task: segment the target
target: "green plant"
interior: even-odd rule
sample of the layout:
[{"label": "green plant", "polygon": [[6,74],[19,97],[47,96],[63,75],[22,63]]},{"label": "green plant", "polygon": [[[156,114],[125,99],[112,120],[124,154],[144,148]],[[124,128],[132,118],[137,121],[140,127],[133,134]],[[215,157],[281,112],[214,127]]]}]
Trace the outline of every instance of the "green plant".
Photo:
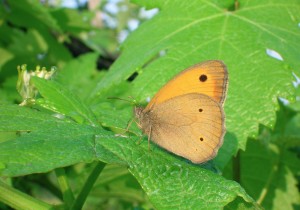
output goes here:
[{"label": "green plant", "polygon": [[[96,59],[104,53],[96,43],[92,44],[94,52],[74,58],[60,39],[67,40],[69,34],[80,38],[79,34],[95,29],[79,23],[75,31],[67,24],[62,24],[64,15],[56,14],[70,14],[69,10],[54,10],[28,0],[21,3],[5,0],[0,14],[3,20],[1,30],[1,76],[2,81],[0,115],[1,142],[0,147],[0,167],[2,178],[0,185],[0,201],[17,209],[28,209],[36,205],[36,209],[49,209],[54,206],[42,201],[54,199],[37,198],[38,192],[50,191],[59,201],[55,208],[80,209],[85,201],[96,209],[99,202],[102,207],[115,206],[121,209],[136,207],[163,209],[258,209],[292,209],[300,206],[298,182],[300,168],[299,153],[300,138],[299,101],[289,107],[278,105],[277,97],[283,97],[293,101],[297,89],[292,86],[292,71],[298,75],[300,38],[299,26],[300,18],[300,3],[295,0],[282,1],[232,0],[153,1],[137,0],[131,1],[147,8],[159,8],[159,13],[132,33],[121,46],[121,54],[108,71],[96,72]],[[206,164],[196,165],[173,155],[152,144],[149,152],[146,137],[138,144],[140,132],[134,124],[127,135],[120,135],[132,117],[132,106],[122,101],[108,100],[109,96],[125,98],[131,96],[143,104],[168,80],[183,69],[200,61],[219,58],[225,62],[229,70],[229,89],[225,107],[227,132],[224,143],[217,157]],[[55,76],[48,80],[36,77],[31,77],[31,83],[39,92],[30,108],[11,104],[16,101],[22,101],[13,88],[16,84],[15,66],[24,63],[33,66],[38,64],[44,66],[55,65],[58,69]],[[279,52],[283,60],[274,59],[265,52],[269,49]],[[15,176],[26,176],[18,183],[41,183],[37,184],[18,186]],[[28,174],[43,173],[39,176],[31,175],[36,181],[26,180]],[[41,52],[46,57],[41,60],[35,59]],[[71,23],[74,19],[69,18],[64,23]],[[122,197],[122,203],[113,199]],[[20,191],[35,195],[30,197]],[[31,21],[23,21],[26,15]],[[46,189],[35,189],[42,185]]]}]

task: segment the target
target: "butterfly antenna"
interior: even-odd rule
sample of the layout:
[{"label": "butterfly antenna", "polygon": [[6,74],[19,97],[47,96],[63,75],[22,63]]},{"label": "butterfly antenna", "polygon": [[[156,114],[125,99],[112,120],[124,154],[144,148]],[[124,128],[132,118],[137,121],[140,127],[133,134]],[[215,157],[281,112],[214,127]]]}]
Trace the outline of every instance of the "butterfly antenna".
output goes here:
[{"label": "butterfly antenna", "polygon": [[133,97],[129,96],[127,97],[133,100],[131,100],[117,97],[109,97],[106,99],[114,99],[119,100],[126,101],[132,104],[136,105],[137,104],[135,99]]}]

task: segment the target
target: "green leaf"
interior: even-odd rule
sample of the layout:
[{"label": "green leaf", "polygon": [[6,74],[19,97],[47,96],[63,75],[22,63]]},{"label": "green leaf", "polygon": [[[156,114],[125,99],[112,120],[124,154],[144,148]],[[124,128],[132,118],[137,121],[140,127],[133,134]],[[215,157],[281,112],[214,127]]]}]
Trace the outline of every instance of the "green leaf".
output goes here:
[{"label": "green leaf", "polygon": [[[97,86],[92,94],[95,102],[99,99],[105,90],[115,88],[117,84],[129,78],[135,72],[139,73],[127,95],[133,96],[143,102],[147,97],[151,97],[172,77],[187,67],[205,60],[218,59],[223,60],[228,67],[229,75],[229,89],[225,106],[227,130],[238,138],[239,148],[245,148],[247,137],[257,134],[259,124],[270,126],[274,124],[276,110],[278,106],[276,100],[278,96],[290,98],[293,94],[291,67],[298,70],[299,60],[300,34],[298,24],[300,20],[300,4],[297,0],[249,1],[239,1],[239,7],[232,11],[233,3],[229,4],[222,1],[201,1],[197,0],[187,1],[151,1],[135,0],[134,2],[149,8],[157,7],[161,10],[154,18],[143,24],[126,40],[122,47],[122,53],[105,77]],[[267,49],[275,50],[281,54],[285,61],[280,61],[267,55]]]},{"label": "green leaf", "polygon": [[246,151],[241,153],[241,184],[254,199],[266,209],[294,209],[293,206],[300,204],[299,193],[297,187],[297,181],[293,173],[298,174],[300,173],[299,164],[300,166],[300,160],[296,156],[296,155],[287,150],[272,143],[268,145],[263,144],[261,141],[252,140],[248,142]]},{"label": "green leaf", "polygon": [[300,146],[300,135],[299,131],[300,127],[300,112],[292,109],[291,108],[284,105],[280,102],[280,109],[277,113],[277,118],[275,126],[271,136],[271,140],[279,145],[280,145],[285,148],[288,148],[292,146]]},{"label": "green leaf", "polygon": [[300,127],[299,120],[299,113],[280,103],[280,109],[276,114],[277,119],[273,131],[261,125],[259,139],[248,141],[247,147],[246,151],[241,153],[241,176],[241,184],[253,198],[266,209],[294,209],[294,207],[300,204],[298,184],[296,177],[300,174],[300,159],[291,147],[300,146],[300,135],[299,131]]},{"label": "green leaf", "polygon": [[67,87],[74,93],[79,96],[84,100],[88,97],[90,90],[95,87],[95,83],[99,81],[99,77],[104,75],[96,71],[96,66],[98,55],[97,53],[89,53],[78,57],[78,58],[74,59],[69,62],[61,69],[60,68],[57,75],[54,80]]},{"label": "green leaf", "polygon": [[[199,166],[186,163],[186,160],[180,160],[173,156],[168,156],[159,148],[154,146],[150,147],[152,151],[148,151],[147,143],[144,141],[141,145],[137,145],[134,139],[138,140],[138,138],[131,137],[130,139],[126,138],[117,138],[116,141],[108,141],[101,138],[96,138],[96,151],[100,151],[103,147],[111,152],[121,160],[124,160],[129,165],[129,169],[139,182],[148,195],[150,200],[157,209],[220,209],[238,197],[241,197],[243,201],[249,202],[252,207],[256,206],[252,198],[248,196],[238,183],[226,179],[221,176]],[[97,153],[97,157],[101,160],[103,160],[101,153]]]},{"label": "green leaf", "polygon": [[100,128],[96,128],[91,126],[78,124],[66,119],[59,119],[51,115],[27,108],[16,106],[0,105],[0,122],[7,122],[0,124],[0,132],[5,131],[14,131],[19,133],[20,137],[0,143],[0,159],[5,167],[1,175],[9,176],[13,176],[34,173],[46,172],[55,168],[69,165],[81,162],[89,162],[95,159],[95,152],[94,148],[95,140],[95,135],[110,135]]},{"label": "green leaf", "polygon": [[[8,0],[6,4],[6,9],[3,9],[3,12],[6,12],[8,17],[9,21],[19,26],[26,27],[33,27],[48,28],[56,30],[58,32],[62,31],[61,30],[55,19],[51,16],[45,7],[39,2],[30,0],[26,0],[19,2],[17,2],[13,0]],[[14,14],[18,14],[19,15],[14,15]]]},{"label": "green leaf", "polygon": [[97,125],[98,121],[92,112],[76,95],[69,91],[63,86],[56,82],[43,79],[37,77],[33,77],[32,80],[35,86],[36,86],[43,98],[39,103],[39,104],[52,110],[72,117],[79,122],[85,121],[92,125]]},{"label": "green leaf", "polygon": [[84,31],[88,31],[92,29],[91,24],[90,26],[91,18],[92,14],[86,13],[83,16],[82,11],[80,14],[77,10],[66,8],[58,8],[54,10],[50,10],[48,14],[51,14],[52,18],[59,24],[62,29],[67,31],[75,35],[83,32]]}]

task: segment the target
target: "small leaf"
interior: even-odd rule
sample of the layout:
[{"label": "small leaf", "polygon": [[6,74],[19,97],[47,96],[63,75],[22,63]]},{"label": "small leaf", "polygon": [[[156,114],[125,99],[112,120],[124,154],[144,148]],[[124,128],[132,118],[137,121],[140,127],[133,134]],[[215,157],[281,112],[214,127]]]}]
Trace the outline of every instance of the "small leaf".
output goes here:
[{"label": "small leaf", "polygon": [[32,80],[34,84],[44,99],[40,104],[62,114],[72,117],[79,122],[81,121],[78,115],[86,121],[92,125],[99,124],[96,118],[90,109],[75,95],[71,92],[66,89],[65,87],[54,81],[50,81],[34,77],[33,76]]}]

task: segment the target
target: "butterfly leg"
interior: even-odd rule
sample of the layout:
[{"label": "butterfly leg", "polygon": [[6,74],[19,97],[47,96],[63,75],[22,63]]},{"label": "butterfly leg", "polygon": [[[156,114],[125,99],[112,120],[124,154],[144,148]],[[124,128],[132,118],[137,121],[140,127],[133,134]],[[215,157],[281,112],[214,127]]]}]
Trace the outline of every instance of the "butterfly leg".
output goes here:
[{"label": "butterfly leg", "polygon": [[135,119],[130,119],[132,120],[128,121],[127,125],[123,132],[119,134],[122,135],[123,135],[128,132],[130,127],[131,127],[131,125],[134,120]]},{"label": "butterfly leg", "polygon": [[[129,127],[130,128],[133,121],[138,124],[138,123],[135,118],[131,119],[127,124],[127,126],[125,130],[122,134],[124,134],[129,131]],[[142,139],[143,135],[139,135],[140,137],[137,143],[138,144],[140,144]],[[131,132],[128,134],[133,133],[135,132]],[[139,134],[134,133],[137,135]]]},{"label": "butterfly leg", "polygon": [[[150,151],[150,146],[151,132],[151,125],[150,127],[150,131],[148,137],[148,151]],[[138,143],[139,144],[140,144],[143,136],[141,135],[139,140]]]},{"label": "butterfly leg", "polygon": [[124,133],[128,132],[131,125],[134,120],[135,119],[131,119],[127,124],[127,126],[124,132]]},{"label": "butterfly leg", "polygon": [[137,143],[139,145],[141,143],[142,139],[143,136],[141,134],[140,137]]}]

